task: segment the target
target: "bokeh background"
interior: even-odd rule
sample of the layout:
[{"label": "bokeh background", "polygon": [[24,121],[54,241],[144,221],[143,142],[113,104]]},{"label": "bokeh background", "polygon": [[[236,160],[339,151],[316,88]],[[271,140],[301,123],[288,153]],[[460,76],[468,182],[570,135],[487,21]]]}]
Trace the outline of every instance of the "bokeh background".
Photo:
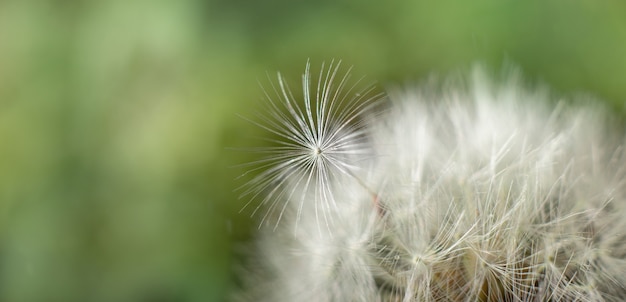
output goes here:
[{"label": "bokeh background", "polygon": [[0,5],[0,301],[224,301],[237,284],[233,270],[257,225],[247,212],[238,213],[245,203],[234,190],[243,183],[236,179],[244,170],[236,165],[254,159],[254,155],[233,149],[258,145],[250,139],[261,131],[237,115],[251,116],[262,95],[258,82],[280,70],[297,84],[307,58],[317,65],[336,57],[385,86],[419,81],[431,72],[446,73],[480,61],[495,69],[512,62],[523,69],[527,77],[550,85],[560,94],[588,93],[603,99],[622,115],[626,96],[626,2],[622,1],[356,1],[323,1],[186,0],[170,1],[114,0],[61,0],[55,1],[1,0]]}]

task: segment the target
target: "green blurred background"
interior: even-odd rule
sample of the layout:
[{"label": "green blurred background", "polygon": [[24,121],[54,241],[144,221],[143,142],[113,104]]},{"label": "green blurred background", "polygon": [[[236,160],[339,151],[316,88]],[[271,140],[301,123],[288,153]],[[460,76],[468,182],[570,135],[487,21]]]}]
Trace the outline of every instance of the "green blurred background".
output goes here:
[{"label": "green blurred background", "polygon": [[244,171],[236,165],[253,159],[250,154],[229,149],[259,145],[249,139],[261,131],[236,115],[251,116],[263,93],[256,81],[267,81],[265,72],[283,71],[296,85],[308,57],[316,66],[335,57],[382,84],[416,82],[430,72],[444,73],[482,61],[495,69],[510,61],[521,67],[528,78],[541,80],[562,93],[573,94],[584,91],[610,101],[616,110],[623,110],[626,92],[626,2],[620,1],[320,1],[184,0],[174,1],[70,0],[48,1],[1,0],[0,13],[0,301],[223,301],[237,282],[232,272],[238,261],[237,255],[257,225],[246,211],[239,213],[244,203],[233,190],[243,182],[234,179]]}]

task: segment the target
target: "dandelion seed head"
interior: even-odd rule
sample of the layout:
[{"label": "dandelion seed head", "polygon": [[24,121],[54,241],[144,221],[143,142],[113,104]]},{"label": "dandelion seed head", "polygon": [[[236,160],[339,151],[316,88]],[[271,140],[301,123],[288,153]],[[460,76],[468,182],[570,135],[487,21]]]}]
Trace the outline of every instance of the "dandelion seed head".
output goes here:
[{"label": "dandelion seed head", "polygon": [[[260,263],[251,274],[247,301],[625,301],[626,294],[626,138],[608,110],[588,100],[555,101],[548,89],[524,84],[518,71],[508,70],[494,82],[481,67],[463,77],[443,81],[443,86],[430,83],[391,91],[385,115],[372,120],[360,117],[373,99],[350,92],[351,97],[305,97],[312,92],[304,92],[304,107],[297,107],[284,80],[279,80],[281,100],[272,102],[274,110],[280,104],[286,111],[271,111],[266,130],[283,137],[289,149],[272,149],[273,160],[261,161],[261,177],[252,181],[252,193],[260,195],[261,204],[282,215],[282,223],[272,232],[260,231],[258,245]],[[347,77],[337,76],[335,64],[323,69],[315,91],[345,91]],[[306,91],[313,75],[308,64],[303,82]],[[330,105],[342,99],[346,106]]]}]

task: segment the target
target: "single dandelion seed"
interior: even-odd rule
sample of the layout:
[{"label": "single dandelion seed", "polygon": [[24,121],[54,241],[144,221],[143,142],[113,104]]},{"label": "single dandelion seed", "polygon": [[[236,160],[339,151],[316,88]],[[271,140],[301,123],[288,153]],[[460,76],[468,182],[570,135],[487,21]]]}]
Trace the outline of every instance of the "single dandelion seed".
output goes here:
[{"label": "single dandelion seed", "polygon": [[258,120],[252,122],[270,133],[275,138],[267,139],[275,146],[255,149],[267,156],[250,164],[252,171],[259,171],[258,175],[245,185],[242,196],[251,196],[251,202],[260,199],[252,215],[264,209],[260,224],[275,220],[275,229],[287,212],[295,211],[296,228],[301,216],[305,210],[313,212],[319,225],[325,225],[329,230],[333,222],[331,217],[337,210],[337,201],[334,191],[339,183],[346,181],[361,181],[357,174],[371,154],[367,141],[366,120],[382,96],[371,84],[360,89],[362,79],[351,82],[350,68],[344,73],[340,72],[341,63],[332,61],[327,67],[323,63],[318,78],[314,79],[308,61],[302,79],[302,99],[296,98],[284,77],[278,72],[277,78],[278,86],[270,81],[270,89],[264,89],[266,102],[267,112],[257,116]]}]

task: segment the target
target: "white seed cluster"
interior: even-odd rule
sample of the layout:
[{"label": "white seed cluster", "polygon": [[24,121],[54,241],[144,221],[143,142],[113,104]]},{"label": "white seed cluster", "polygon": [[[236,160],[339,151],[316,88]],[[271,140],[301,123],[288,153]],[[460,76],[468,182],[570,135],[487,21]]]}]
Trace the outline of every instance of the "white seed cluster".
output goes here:
[{"label": "white seed cluster", "polygon": [[235,299],[249,301],[626,301],[626,154],[623,126],[608,110],[592,100],[558,100],[548,89],[526,86],[514,69],[506,72],[495,82],[477,67],[471,73],[390,92],[383,101],[369,89],[359,91],[348,85],[350,73],[338,74],[339,64],[331,64],[314,78],[308,66],[303,79],[304,101],[298,101],[279,75],[279,85],[269,95],[270,111],[259,124],[277,137],[277,147],[266,150],[270,156],[256,163],[261,175],[252,181],[246,194],[256,195],[264,223],[272,222],[272,227],[260,227],[256,249],[244,275],[245,287]]}]

